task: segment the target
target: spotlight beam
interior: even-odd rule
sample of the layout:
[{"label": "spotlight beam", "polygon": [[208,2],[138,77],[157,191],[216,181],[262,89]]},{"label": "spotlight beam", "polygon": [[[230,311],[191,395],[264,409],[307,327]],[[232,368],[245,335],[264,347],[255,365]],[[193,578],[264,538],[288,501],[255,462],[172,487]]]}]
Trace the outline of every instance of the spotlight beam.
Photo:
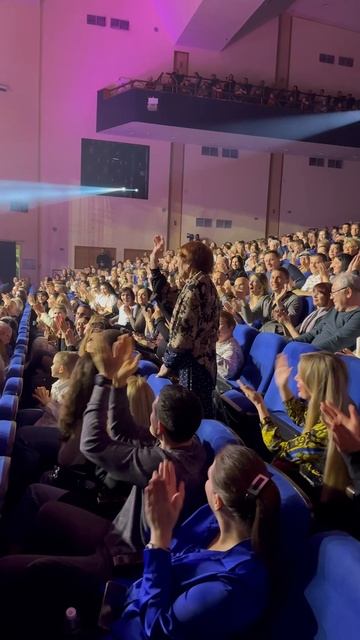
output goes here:
[{"label": "spotlight beam", "polygon": [[0,183],[0,207],[5,205],[7,207],[13,202],[23,202],[32,207],[38,204],[49,204],[100,195],[109,195],[115,192],[120,192],[124,193],[131,192],[138,192],[138,188],[114,187],[94,187],[88,186],[66,185],[33,182],[1,180]]}]

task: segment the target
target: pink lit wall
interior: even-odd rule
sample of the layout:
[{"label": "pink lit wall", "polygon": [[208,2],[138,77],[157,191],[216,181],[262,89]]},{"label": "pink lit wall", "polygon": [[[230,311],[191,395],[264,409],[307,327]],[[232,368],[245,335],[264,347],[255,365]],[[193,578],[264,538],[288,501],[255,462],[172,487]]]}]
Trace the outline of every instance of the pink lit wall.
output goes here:
[{"label": "pink lit wall", "polygon": [[[185,166],[183,212],[182,239],[186,241],[186,233],[199,233],[201,237],[207,237],[219,243],[234,239],[251,239],[265,235],[265,218],[269,169],[269,154],[242,152],[238,159],[221,158],[221,148],[219,148],[219,157],[202,156],[200,147],[193,145],[187,145],[185,153]],[[211,228],[195,228],[195,217],[211,218],[213,222]],[[216,228],[216,219],[232,220],[232,229],[227,229]]]},{"label": "pink lit wall", "polygon": [[191,18],[201,4],[203,0],[185,0],[169,2],[168,0],[151,0],[154,7],[159,17],[161,26],[164,27],[174,42],[176,42]]},{"label": "pink lit wall", "polygon": [[[9,86],[9,91],[0,93],[0,179],[33,181],[38,179],[39,105],[40,14],[38,1],[19,5],[11,0],[3,0],[0,4],[0,82]],[[22,274],[35,279],[37,274],[38,235],[38,210],[33,209],[27,213],[9,213],[9,207],[4,205],[2,211],[0,205],[0,239],[20,243]]]},{"label": "pink lit wall", "polygon": [[[157,15],[151,0],[138,2],[110,0],[106,2],[95,0],[77,4],[70,0],[54,0],[44,4],[43,25],[41,175],[43,180],[77,184],[80,178],[80,144],[83,137],[103,138],[129,142],[129,138],[109,137],[95,134],[96,92],[98,88],[114,82],[120,77],[140,77],[157,76],[161,71],[172,70],[173,44]],[[73,247],[77,245],[116,246],[118,256],[122,257],[123,249],[128,247],[141,248],[150,246],[154,230],[166,233],[167,220],[169,160],[170,146],[167,142],[150,141],[151,151],[149,197],[147,201],[99,197],[42,209],[42,224],[41,231],[44,248],[42,262],[43,273],[73,261]],[[190,50],[190,68],[204,74],[215,72],[222,77],[233,71],[239,78],[247,73],[256,79],[273,78],[274,72],[277,27],[275,21],[260,29],[257,39],[253,34],[221,53],[208,52],[197,49]],[[106,16],[108,23],[112,17],[130,20],[130,32],[86,25],[86,13]],[[246,204],[248,211],[258,211],[257,195],[254,195],[254,204]],[[187,177],[194,170],[193,161],[186,169]],[[131,141],[149,144],[148,139]],[[199,171],[204,170],[199,160]]]},{"label": "pink lit wall", "polygon": [[[40,15],[40,1],[2,0],[0,4],[0,82],[9,82],[12,91],[0,94],[0,177],[79,185],[81,139],[85,137],[150,144],[150,176],[148,201],[99,197],[42,207],[25,214],[1,213],[0,239],[12,239],[21,243],[23,260],[41,260],[42,275],[73,262],[75,245],[115,246],[120,259],[125,248],[148,248],[155,230],[167,234],[170,143],[165,142],[104,136],[95,132],[97,90],[122,78],[147,78],[172,69],[175,44],[157,12],[155,0],[44,0]],[[232,231],[211,228],[211,237],[220,242],[230,237],[251,237],[264,235],[270,157],[266,154],[240,155],[239,160],[203,157],[200,147],[189,145],[185,153],[183,238],[190,232],[203,231],[195,228],[195,217],[232,219]],[[325,224],[334,218],[351,217],[358,208],[357,181],[357,164],[345,163],[343,170],[309,170],[307,158],[290,156],[285,159],[281,220],[282,228],[294,225]],[[356,91],[354,70],[331,66],[331,72],[348,78],[348,84],[323,76],[328,66],[315,63],[319,52],[357,57],[360,35],[342,31],[294,18],[291,72],[291,81],[307,88],[329,88]],[[203,75],[216,73],[220,78],[232,73],[239,79],[247,75],[252,82],[263,80],[273,82],[275,71],[278,22],[273,20],[220,52],[190,48],[190,73],[197,71]],[[130,31],[109,29],[110,17],[130,20]],[[87,13],[107,17],[106,28],[86,25]]]},{"label": "pink lit wall", "polygon": [[[306,90],[318,91],[322,88],[330,92],[336,92],[340,90],[344,93],[352,92],[360,99],[359,75],[360,53],[360,33],[346,30],[333,26],[321,24],[294,17],[291,46],[290,84],[297,84]],[[351,57],[355,60],[352,68],[338,65],[338,56]],[[335,55],[335,64],[320,63],[319,58],[320,53]]]},{"label": "pink lit wall", "polygon": [[208,74],[215,73],[222,79],[230,73],[234,74],[235,78],[239,80],[248,75],[250,81],[255,83],[265,79],[269,84],[274,83],[277,46],[278,22],[275,18],[229,46],[221,52],[199,49],[187,49],[190,53],[190,73],[197,71],[201,74]]},{"label": "pink lit wall", "polygon": [[309,166],[308,157],[285,155],[282,188],[280,228],[281,233],[291,232],[301,227],[324,226],[335,224],[348,220],[358,220],[360,211],[359,176],[359,161],[344,161],[342,169]]},{"label": "pink lit wall", "polygon": [[[158,74],[162,69],[171,67],[172,54],[168,37],[165,32],[153,30],[159,24],[150,2],[135,3],[128,0],[120,3],[114,0],[106,2],[96,1],[75,3],[71,0],[54,1],[44,5],[43,26],[42,109],[44,116],[41,137],[41,174],[43,180],[77,184],[80,180],[80,152],[81,138],[113,138],[95,134],[97,90],[123,77],[145,77]],[[43,273],[61,265],[73,262],[73,247],[77,245],[116,246],[119,259],[126,247],[149,247],[155,228],[164,233],[167,227],[167,194],[169,163],[169,143],[151,143],[151,166],[148,201],[100,197],[75,201],[61,207],[49,206],[42,218],[42,236],[47,249],[43,263]],[[132,29],[128,32],[86,25],[86,13],[105,16],[109,25],[111,17],[129,20]]]}]

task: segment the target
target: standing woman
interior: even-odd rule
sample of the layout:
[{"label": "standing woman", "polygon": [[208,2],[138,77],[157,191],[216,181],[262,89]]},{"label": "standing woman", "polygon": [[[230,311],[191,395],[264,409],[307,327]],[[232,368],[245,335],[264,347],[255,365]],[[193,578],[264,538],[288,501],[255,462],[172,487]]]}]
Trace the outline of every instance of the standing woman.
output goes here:
[{"label": "standing woman", "polygon": [[214,263],[212,251],[204,244],[198,241],[190,241],[180,248],[178,268],[180,277],[185,283],[179,295],[171,318],[169,340],[163,359],[163,364],[158,375],[162,377],[166,376],[172,371],[179,375],[179,383],[186,388],[194,391],[202,402],[204,417],[213,417],[212,395],[216,382],[216,343],[219,324],[220,304],[216,289],[211,278]]}]

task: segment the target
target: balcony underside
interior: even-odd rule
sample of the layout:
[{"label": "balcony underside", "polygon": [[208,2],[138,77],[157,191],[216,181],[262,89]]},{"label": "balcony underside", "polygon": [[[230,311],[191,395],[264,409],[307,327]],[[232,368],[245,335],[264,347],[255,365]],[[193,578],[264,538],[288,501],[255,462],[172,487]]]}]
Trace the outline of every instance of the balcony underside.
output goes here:
[{"label": "balcony underside", "polygon": [[[139,89],[130,89],[108,99],[102,90],[98,92],[97,114],[97,131],[107,134],[128,137],[163,140],[179,143],[230,147],[258,152],[281,152],[305,155],[322,155],[357,160],[360,155],[360,111],[319,114],[301,114],[289,109],[272,107],[258,104],[245,104],[234,101],[205,98]],[[149,98],[158,100],[156,110],[149,110]]]}]

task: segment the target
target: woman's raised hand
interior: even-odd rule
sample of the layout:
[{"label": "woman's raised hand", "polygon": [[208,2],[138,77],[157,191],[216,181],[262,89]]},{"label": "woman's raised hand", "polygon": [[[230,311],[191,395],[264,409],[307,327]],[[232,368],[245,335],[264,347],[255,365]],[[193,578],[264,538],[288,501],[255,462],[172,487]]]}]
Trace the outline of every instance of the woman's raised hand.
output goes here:
[{"label": "woman's raised hand", "polygon": [[245,384],[240,380],[237,381],[237,382],[241,391],[242,391],[247,398],[251,402],[256,406],[262,405],[263,403],[263,396],[258,392],[250,386]]},{"label": "woman's raised hand", "polygon": [[289,379],[292,369],[289,365],[288,360],[285,354],[280,354],[276,357],[275,366],[275,379],[276,383],[279,388],[283,388],[287,387]]},{"label": "woman's raised hand", "polygon": [[115,370],[112,377],[113,385],[116,387],[126,386],[128,378],[136,372],[140,358],[140,354],[134,352],[134,343],[131,337],[126,335],[123,335],[113,344],[112,351],[113,360],[115,364]]},{"label": "woman's raised hand", "polygon": [[127,335],[120,336],[117,341],[113,344],[112,348],[107,344],[102,332],[93,334],[92,338],[87,347],[87,351],[91,354],[92,359],[99,373],[112,380],[114,385],[118,387],[126,385],[127,379],[136,371],[140,355],[134,355],[134,344],[132,338]]},{"label": "woman's raised hand", "polygon": [[349,412],[348,416],[333,404],[329,402],[322,402],[320,406],[326,423],[330,430],[332,431],[335,444],[339,450],[345,453],[352,453],[360,451],[360,416],[354,405],[350,404],[348,408]]},{"label": "woman's raised hand", "polygon": [[165,244],[164,236],[160,235],[155,235],[153,239],[153,252],[157,254],[163,252]]},{"label": "woman's raised hand", "polygon": [[157,546],[165,548],[169,547],[171,540],[173,529],[177,521],[184,502],[185,494],[184,482],[182,480],[177,487],[175,468],[171,461],[166,460],[160,463],[158,471],[154,471],[151,479],[148,485],[145,489],[145,516],[151,531],[150,541]]}]

